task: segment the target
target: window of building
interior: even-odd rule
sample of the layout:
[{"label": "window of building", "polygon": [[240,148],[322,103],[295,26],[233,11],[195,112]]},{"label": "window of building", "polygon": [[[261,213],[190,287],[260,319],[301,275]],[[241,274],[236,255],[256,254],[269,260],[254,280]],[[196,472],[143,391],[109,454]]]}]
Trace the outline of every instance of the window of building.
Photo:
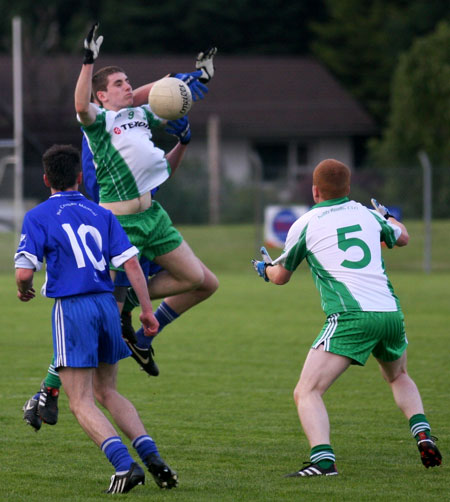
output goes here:
[{"label": "window of building", "polygon": [[288,166],[288,143],[259,143],[254,145],[254,149],[258,154],[262,163],[262,171],[264,181],[271,181],[285,177]]}]

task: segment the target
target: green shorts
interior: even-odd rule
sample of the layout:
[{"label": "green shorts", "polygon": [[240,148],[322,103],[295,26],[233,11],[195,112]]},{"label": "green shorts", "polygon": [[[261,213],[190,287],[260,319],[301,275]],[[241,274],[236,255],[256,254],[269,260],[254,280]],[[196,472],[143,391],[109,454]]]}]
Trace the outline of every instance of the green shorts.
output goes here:
[{"label": "green shorts", "polygon": [[138,248],[141,256],[142,255],[151,261],[156,257],[172,251],[181,245],[183,238],[177,229],[173,227],[171,219],[167,213],[158,202],[152,201],[151,207],[140,213],[129,215],[118,215],[117,218],[127,234],[132,244]]},{"label": "green shorts", "polygon": [[364,365],[371,353],[378,359],[385,362],[393,361],[400,358],[407,346],[407,340],[404,325],[404,317],[401,311],[395,312],[352,312],[333,314],[328,317],[320,333],[311,347],[318,348],[322,343],[327,351],[350,358],[354,364]]}]

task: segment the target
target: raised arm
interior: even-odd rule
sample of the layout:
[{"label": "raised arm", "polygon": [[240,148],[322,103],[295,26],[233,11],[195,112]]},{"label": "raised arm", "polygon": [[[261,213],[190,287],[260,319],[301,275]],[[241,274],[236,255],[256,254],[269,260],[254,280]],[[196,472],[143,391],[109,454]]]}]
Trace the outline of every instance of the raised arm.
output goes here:
[{"label": "raised arm", "polygon": [[148,104],[148,99],[149,93],[155,82],[151,82],[151,83],[146,84],[133,90],[133,106],[135,107],[140,106],[146,104]]},{"label": "raised arm", "polygon": [[274,263],[266,248],[263,245],[260,250],[262,257],[262,261],[251,260],[253,266],[258,275],[263,278],[267,282],[271,282],[277,285],[283,285],[289,282],[293,272],[287,270],[281,263],[275,263],[282,259],[285,254],[281,255]]},{"label": "raised arm", "polygon": [[179,141],[173,149],[166,154],[166,158],[171,168],[171,174],[172,176],[179,166],[184,156],[187,145],[190,141],[191,137],[191,133],[189,121],[187,115],[177,120],[167,122],[166,132],[177,137]]},{"label": "raised arm", "polygon": [[252,260],[253,266],[258,275],[262,278],[267,282],[271,282],[277,285],[283,285],[287,283],[290,279],[293,273],[289,271],[281,264],[272,265],[264,261]]},{"label": "raised arm", "polygon": [[86,126],[90,125],[95,121],[96,115],[96,110],[94,106],[91,102],[92,81],[93,69],[93,64],[83,64],[76,86],[75,93],[75,110],[81,123]]},{"label": "raised arm", "polygon": [[[214,57],[217,52],[217,47],[212,47],[207,50],[201,52],[197,55],[195,65],[197,70],[189,73],[170,73],[164,76],[167,77],[174,77],[183,80],[188,86],[191,91],[194,102],[203,99],[205,94],[208,93],[208,89],[205,84],[209,82],[214,75]],[[133,91],[133,106],[140,106],[148,102],[148,95],[154,83],[153,81],[138,88]]]},{"label": "raised arm", "polygon": [[396,246],[402,247],[407,245],[409,241],[409,235],[405,225],[397,220],[391,215],[386,207],[378,202],[376,199],[372,198],[371,202],[376,211],[381,214],[384,218],[397,226],[401,229],[401,233],[396,242]]},{"label": "raised arm", "polygon": [[93,123],[96,117],[96,111],[95,107],[91,102],[93,69],[95,60],[98,56],[100,47],[103,41],[102,35],[96,39],[95,37],[98,26],[97,22],[91,28],[84,42],[85,53],[82,68],[76,85],[75,94],[75,109],[82,124],[87,126]]},{"label": "raised arm", "polygon": [[409,235],[405,225],[397,220],[392,216],[389,216],[388,219],[390,222],[398,226],[402,231],[402,232],[396,242],[396,246],[402,247],[407,245],[409,241]]}]

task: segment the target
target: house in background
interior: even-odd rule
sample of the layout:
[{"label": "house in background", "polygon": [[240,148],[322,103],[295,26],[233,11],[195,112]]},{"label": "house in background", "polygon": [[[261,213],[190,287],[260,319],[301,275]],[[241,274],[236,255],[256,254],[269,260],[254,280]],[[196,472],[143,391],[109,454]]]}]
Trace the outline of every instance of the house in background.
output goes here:
[{"label": "house in background", "polygon": [[[197,115],[196,104],[193,109],[192,120],[194,127],[205,127],[204,120],[215,113],[220,121],[221,163],[226,176],[237,182],[245,181],[251,174],[250,163],[254,152],[258,155],[262,165],[263,179],[267,181],[281,179],[292,181],[306,170],[311,170],[320,160],[330,157],[337,158],[354,168],[359,163],[360,147],[368,137],[375,135],[377,131],[374,121],[365,111],[321,64],[311,58],[221,57],[217,57],[217,80],[212,80],[210,97],[200,104],[202,116]],[[197,147],[194,141],[192,151]]]},{"label": "house in background", "polygon": [[[251,181],[255,162],[264,181],[293,181],[303,173],[310,171],[322,158],[335,157],[353,167],[358,166],[360,146],[367,138],[377,133],[376,124],[366,112],[322,65],[314,59],[301,57],[224,56],[219,52],[215,60],[216,74],[210,85],[207,99],[194,104],[189,116],[193,134],[187,157],[208,162],[208,124],[216,124],[219,130],[218,155],[221,176],[237,184]],[[24,59],[24,115],[26,152],[35,151],[35,156],[27,154],[25,165],[26,192],[31,189],[29,180],[40,180],[30,184],[40,187],[41,174],[40,155],[52,143],[65,143],[80,144],[80,131],[75,119],[73,93],[83,57],[79,54],[42,59]],[[188,72],[194,70],[194,56],[116,56],[101,54],[95,68],[113,64],[124,68],[134,88],[162,77],[171,72]],[[0,77],[2,84],[0,130],[0,138],[10,138],[12,134],[12,93],[11,58],[3,54],[0,58]]]}]

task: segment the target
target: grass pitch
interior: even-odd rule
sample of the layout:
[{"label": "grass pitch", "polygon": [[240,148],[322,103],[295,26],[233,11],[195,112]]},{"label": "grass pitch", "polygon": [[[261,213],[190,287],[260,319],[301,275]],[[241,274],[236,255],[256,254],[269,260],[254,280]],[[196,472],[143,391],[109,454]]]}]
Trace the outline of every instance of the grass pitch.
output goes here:
[{"label": "grass pitch", "polygon": [[[307,352],[324,319],[310,273],[302,266],[287,286],[266,285],[252,270],[249,261],[254,255],[254,233],[250,227],[182,228],[187,241],[219,277],[220,289],[213,297],[167,328],[153,343],[161,373],[157,378],[148,377],[131,358],[120,364],[119,389],[133,401],[166,461],[179,472],[180,487],[169,492],[160,491],[148,475],[146,485],[137,487],[125,497],[141,500],[194,502],[289,501],[387,501],[444,500],[450,484],[448,465],[450,437],[448,327],[450,318],[449,305],[448,223],[442,238],[436,240],[437,271],[425,276],[420,270],[420,249],[414,246],[385,252],[388,271],[405,313],[409,343],[409,369],[422,394],[426,412],[444,458],[442,467],[425,470],[405,419],[395,406],[389,388],[382,380],[375,362],[371,359],[365,368],[351,367],[326,395],[339,477],[286,480],[283,475],[298,469],[309,456],[309,448],[298,421],[291,395]],[[53,301],[38,297],[27,305],[16,300],[13,272],[0,274],[0,294],[2,309],[2,335],[0,339],[0,425],[0,501],[93,501],[111,498],[101,491],[107,488],[112,469],[99,449],[87,438],[71,414],[63,392],[60,399],[60,417],[57,426],[45,426],[36,434],[22,420],[22,404],[39,387],[51,358],[50,314]],[[36,288],[43,283],[43,273],[36,275]]]}]

